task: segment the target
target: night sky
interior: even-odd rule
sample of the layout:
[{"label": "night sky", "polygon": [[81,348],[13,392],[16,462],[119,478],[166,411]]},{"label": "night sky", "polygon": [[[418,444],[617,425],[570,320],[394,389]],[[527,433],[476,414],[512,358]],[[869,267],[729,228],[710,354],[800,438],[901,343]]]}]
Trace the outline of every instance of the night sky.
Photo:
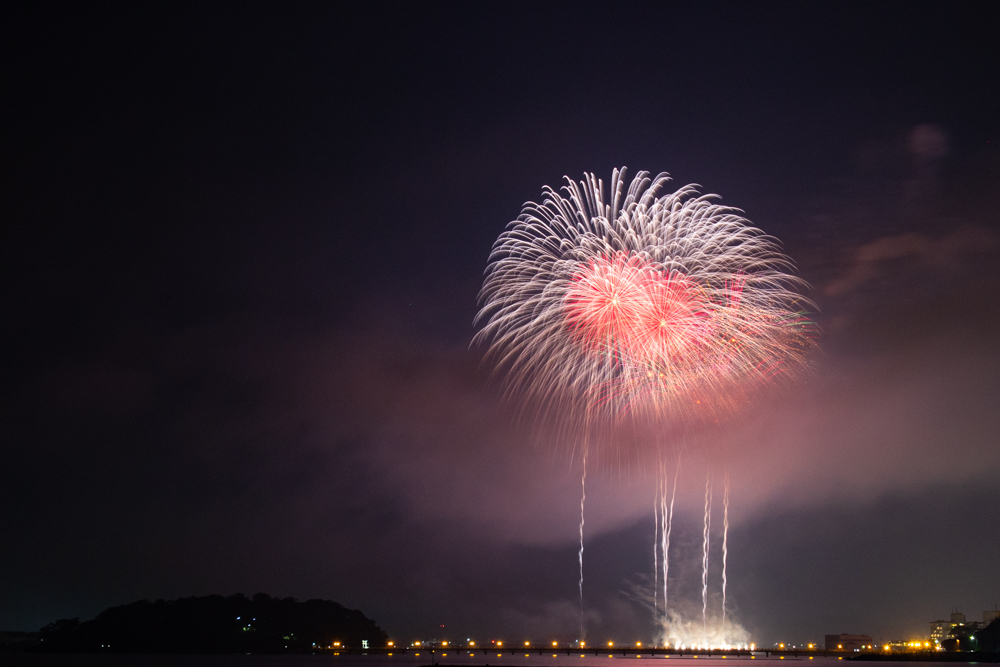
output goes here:
[{"label": "night sky", "polygon": [[[782,241],[811,288],[823,334],[812,372],[795,390],[769,399],[735,429],[724,462],[694,453],[685,464],[675,539],[678,595],[693,591],[705,470],[724,463],[732,476],[729,607],[757,643],[822,641],[823,633],[864,632],[883,640],[919,636],[956,606],[974,620],[1000,600],[1000,313],[996,267],[1000,266],[1000,5],[993,3],[402,4],[364,3],[4,4],[0,17],[3,321],[4,330],[0,454],[0,630],[27,630],[135,600],[243,592],[333,600],[365,612],[397,640],[576,637],[579,465],[518,422],[472,340],[478,292],[492,242],[542,187],[591,171],[608,181],[614,167],[670,172],[678,186],[696,182]],[[605,466],[588,480],[586,605],[591,640],[649,641],[653,623],[640,598],[651,577],[654,479],[640,469]]]}]

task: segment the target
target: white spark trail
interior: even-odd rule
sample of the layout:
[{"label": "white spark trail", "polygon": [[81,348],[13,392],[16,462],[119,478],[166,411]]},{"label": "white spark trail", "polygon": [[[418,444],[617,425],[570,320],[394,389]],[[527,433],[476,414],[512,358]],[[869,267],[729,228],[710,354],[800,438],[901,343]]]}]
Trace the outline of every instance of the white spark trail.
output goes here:
[{"label": "white spark trail", "polygon": [[662,473],[657,480],[657,489],[654,498],[654,518],[653,563],[654,580],[653,591],[653,619],[655,627],[659,620],[658,605],[658,574],[660,565],[659,563],[658,542],[661,530],[660,525],[660,507],[664,493],[662,485]]},{"label": "white spark trail", "polygon": [[585,640],[585,616],[583,590],[584,578],[583,562],[584,546],[584,524],[585,526],[584,512],[586,493],[585,485],[587,473],[587,450],[585,447],[583,457],[583,468],[581,482],[581,491],[579,537],[580,542],[579,553],[579,596],[581,619],[581,628],[580,639]]},{"label": "white spark trail", "polygon": [[729,497],[729,477],[727,469],[724,479],[724,497],[723,501],[724,505],[723,530],[722,561],[722,629],[723,639],[725,642],[726,630],[726,599],[727,577],[728,537],[729,520],[728,522]]},{"label": "white spark trail", "polygon": [[662,498],[661,505],[665,518],[665,530],[662,535],[663,577],[663,607],[665,616],[669,616],[668,597],[669,553],[670,540],[672,525],[672,521],[677,485],[681,462],[681,456],[678,454],[670,500],[668,509],[666,502],[666,497],[665,488]]},{"label": "white spark trail", "polygon": [[706,478],[705,499],[705,508],[703,534],[703,559],[702,586],[703,608],[703,620],[706,636],[708,631],[707,613],[708,597],[708,581],[710,534],[711,512],[711,473],[709,472]]}]

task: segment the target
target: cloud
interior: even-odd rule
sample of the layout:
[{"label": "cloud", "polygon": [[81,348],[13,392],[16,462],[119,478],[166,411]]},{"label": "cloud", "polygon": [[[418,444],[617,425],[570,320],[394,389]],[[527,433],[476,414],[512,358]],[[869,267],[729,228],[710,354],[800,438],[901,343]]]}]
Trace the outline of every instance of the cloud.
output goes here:
[{"label": "cloud", "polygon": [[829,503],[856,505],[893,493],[917,493],[936,484],[994,484],[1000,469],[1000,451],[995,438],[1000,429],[1000,417],[991,406],[1000,387],[1000,352],[952,333],[920,344],[903,347],[879,356],[832,362],[826,367],[827,377],[804,389],[797,398],[761,416],[759,422],[742,433],[747,448],[734,453],[732,464],[743,473],[734,477],[742,507],[735,508],[738,514],[774,511],[774,507],[813,506]]},{"label": "cloud", "polygon": [[907,147],[915,162],[919,165],[930,165],[947,157],[950,153],[949,138],[944,129],[934,124],[921,124],[913,127],[908,138]]},{"label": "cloud", "polygon": [[997,235],[983,227],[965,226],[949,234],[936,238],[916,233],[909,233],[879,238],[864,244],[853,251],[843,274],[826,285],[823,290],[826,296],[839,296],[856,290],[882,274],[891,262],[910,259],[919,263],[920,267],[932,271],[942,271],[962,260],[963,256],[992,251],[997,245]]}]

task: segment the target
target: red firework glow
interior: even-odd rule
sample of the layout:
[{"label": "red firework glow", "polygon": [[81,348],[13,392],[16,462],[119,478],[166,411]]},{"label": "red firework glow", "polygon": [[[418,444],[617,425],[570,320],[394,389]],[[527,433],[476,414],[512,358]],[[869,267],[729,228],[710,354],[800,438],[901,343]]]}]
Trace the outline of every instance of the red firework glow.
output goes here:
[{"label": "red firework glow", "polygon": [[655,269],[637,256],[618,253],[610,257],[603,256],[594,259],[574,276],[566,295],[566,316],[569,327],[583,345],[597,352],[621,351],[622,346],[629,346],[632,336],[648,309],[647,286]]},{"label": "red firework glow", "polygon": [[710,305],[698,286],[680,273],[665,273],[638,256],[617,253],[593,259],[574,275],[566,294],[566,322],[578,341],[594,352],[622,355],[641,363],[678,363],[695,348],[709,330]]}]

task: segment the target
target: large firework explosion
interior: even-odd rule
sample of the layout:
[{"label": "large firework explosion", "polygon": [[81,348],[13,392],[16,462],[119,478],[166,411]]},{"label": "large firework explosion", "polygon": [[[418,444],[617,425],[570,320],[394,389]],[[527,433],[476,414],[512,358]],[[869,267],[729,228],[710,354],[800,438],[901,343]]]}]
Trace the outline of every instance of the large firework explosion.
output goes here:
[{"label": "large firework explosion", "polygon": [[[796,291],[806,284],[788,273],[792,263],[780,250],[777,241],[751,225],[737,210],[715,204],[716,195],[700,195],[693,184],[662,195],[670,177],[639,172],[625,191],[625,168],[613,171],[609,201],[605,199],[604,183],[589,173],[577,184],[567,177],[561,193],[545,186],[541,203],[528,202],[495,243],[486,273],[477,322],[485,322],[476,340],[490,343],[489,356],[506,374],[507,390],[543,416],[556,416],[569,431],[583,432],[579,566],[580,570],[581,639],[585,636],[583,593],[584,513],[588,449],[595,427],[610,427],[614,433],[625,420],[658,433],[722,419],[748,403],[749,395],[801,369],[814,342],[814,328],[802,311],[811,304]],[[681,617],[668,598],[670,536],[680,459],[676,458],[672,485],[661,452],[655,513],[653,611],[662,642],[727,646],[741,638],[742,629],[726,620],[726,567],[729,497],[728,474],[724,483],[723,555],[721,623],[709,630],[708,589],[712,491],[711,474],[706,480],[702,564],[701,629]],[[662,599],[656,589],[662,563]]]},{"label": "large firework explosion", "polygon": [[802,366],[813,343],[812,327],[801,311],[810,304],[796,290],[805,284],[787,273],[792,264],[773,239],[751,225],[737,210],[715,204],[716,195],[700,195],[693,184],[663,194],[670,177],[639,172],[626,189],[624,168],[613,172],[608,201],[603,181],[588,173],[579,184],[568,178],[560,193],[546,185],[541,203],[528,202],[495,243],[486,272],[477,322],[485,323],[476,340],[490,343],[489,357],[506,372],[507,390],[538,410],[574,421],[618,423],[627,418],[673,425],[718,419],[742,403],[748,391],[789,375]]}]

